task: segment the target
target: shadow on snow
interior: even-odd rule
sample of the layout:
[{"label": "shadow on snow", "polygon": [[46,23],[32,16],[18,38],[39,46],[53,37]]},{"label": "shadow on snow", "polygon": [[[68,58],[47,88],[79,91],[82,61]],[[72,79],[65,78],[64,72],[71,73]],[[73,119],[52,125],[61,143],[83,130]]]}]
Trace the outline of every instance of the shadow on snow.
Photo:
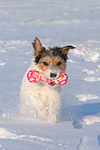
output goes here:
[{"label": "shadow on snow", "polygon": [[86,104],[74,106],[63,108],[61,111],[61,121],[73,121],[73,124],[75,128],[82,128],[82,124],[79,123],[79,120],[81,120],[81,118],[85,116],[94,115],[100,113],[100,103],[89,103],[87,104]]}]

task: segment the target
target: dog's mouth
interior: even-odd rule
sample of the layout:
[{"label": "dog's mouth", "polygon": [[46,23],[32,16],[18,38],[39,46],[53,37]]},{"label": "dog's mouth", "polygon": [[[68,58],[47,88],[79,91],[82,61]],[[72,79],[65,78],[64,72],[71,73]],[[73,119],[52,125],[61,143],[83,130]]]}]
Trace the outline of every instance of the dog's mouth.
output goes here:
[{"label": "dog's mouth", "polygon": [[50,86],[54,86],[56,83],[57,82],[53,81],[48,83]]},{"label": "dog's mouth", "polygon": [[49,77],[48,76],[44,76],[49,80],[48,84],[51,86],[57,85],[56,84],[55,80],[57,80],[58,77],[60,77],[54,74],[54,77],[51,73]]},{"label": "dog's mouth", "polygon": [[54,86],[56,83],[55,81],[58,77],[56,73],[50,73],[50,79],[53,80],[48,83],[50,86]]}]

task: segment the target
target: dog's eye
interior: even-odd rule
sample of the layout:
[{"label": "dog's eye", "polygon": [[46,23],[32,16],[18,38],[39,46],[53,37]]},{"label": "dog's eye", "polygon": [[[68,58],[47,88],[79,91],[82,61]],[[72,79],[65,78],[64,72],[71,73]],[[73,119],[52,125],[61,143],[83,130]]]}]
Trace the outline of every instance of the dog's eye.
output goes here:
[{"label": "dog's eye", "polygon": [[59,62],[58,61],[57,66],[59,66],[63,63]]},{"label": "dog's eye", "polygon": [[42,63],[46,66],[50,65],[46,62],[44,62]]}]

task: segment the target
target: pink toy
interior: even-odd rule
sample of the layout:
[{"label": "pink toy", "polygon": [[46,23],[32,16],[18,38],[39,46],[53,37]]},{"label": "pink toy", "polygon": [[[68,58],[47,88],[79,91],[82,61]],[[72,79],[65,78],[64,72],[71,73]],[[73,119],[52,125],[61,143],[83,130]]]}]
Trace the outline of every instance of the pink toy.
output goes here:
[{"label": "pink toy", "polygon": [[35,83],[39,82],[40,79],[41,81],[49,83],[54,82],[60,85],[62,85],[66,84],[66,83],[68,79],[68,75],[66,73],[62,72],[61,72],[60,76],[56,79],[55,80],[49,79],[47,79],[44,75],[39,73],[38,71],[34,70],[30,70],[27,75],[27,78],[30,83]]}]

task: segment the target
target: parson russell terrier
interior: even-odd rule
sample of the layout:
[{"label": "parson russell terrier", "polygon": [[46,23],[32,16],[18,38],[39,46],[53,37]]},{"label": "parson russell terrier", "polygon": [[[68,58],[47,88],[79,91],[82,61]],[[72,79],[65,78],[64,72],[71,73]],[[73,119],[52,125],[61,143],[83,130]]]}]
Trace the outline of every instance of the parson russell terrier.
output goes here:
[{"label": "parson russell terrier", "polygon": [[38,38],[35,38],[34,42],[32,43],[34,50],[34,56],[32,60],[32,62],[30,66],[26,72],[23,78],[21,88],[20,96],[21,100],[20,105],[20,113],[25,116],[34,117],[38,116],[39,117],[46,119],[48,122],[49,123],[56,123],[59,115],[61,104],[61,100],[60,96],[61,90],[61,85],[65,84],[66,83],[68,78],[67,74],[64,73],[66,66],[66,62],[68,58],[67,54],[68,54],[69,49],[71,49],[76,48],[70,45],[63,47],[49,47],[47,48],[43,46]]}]

